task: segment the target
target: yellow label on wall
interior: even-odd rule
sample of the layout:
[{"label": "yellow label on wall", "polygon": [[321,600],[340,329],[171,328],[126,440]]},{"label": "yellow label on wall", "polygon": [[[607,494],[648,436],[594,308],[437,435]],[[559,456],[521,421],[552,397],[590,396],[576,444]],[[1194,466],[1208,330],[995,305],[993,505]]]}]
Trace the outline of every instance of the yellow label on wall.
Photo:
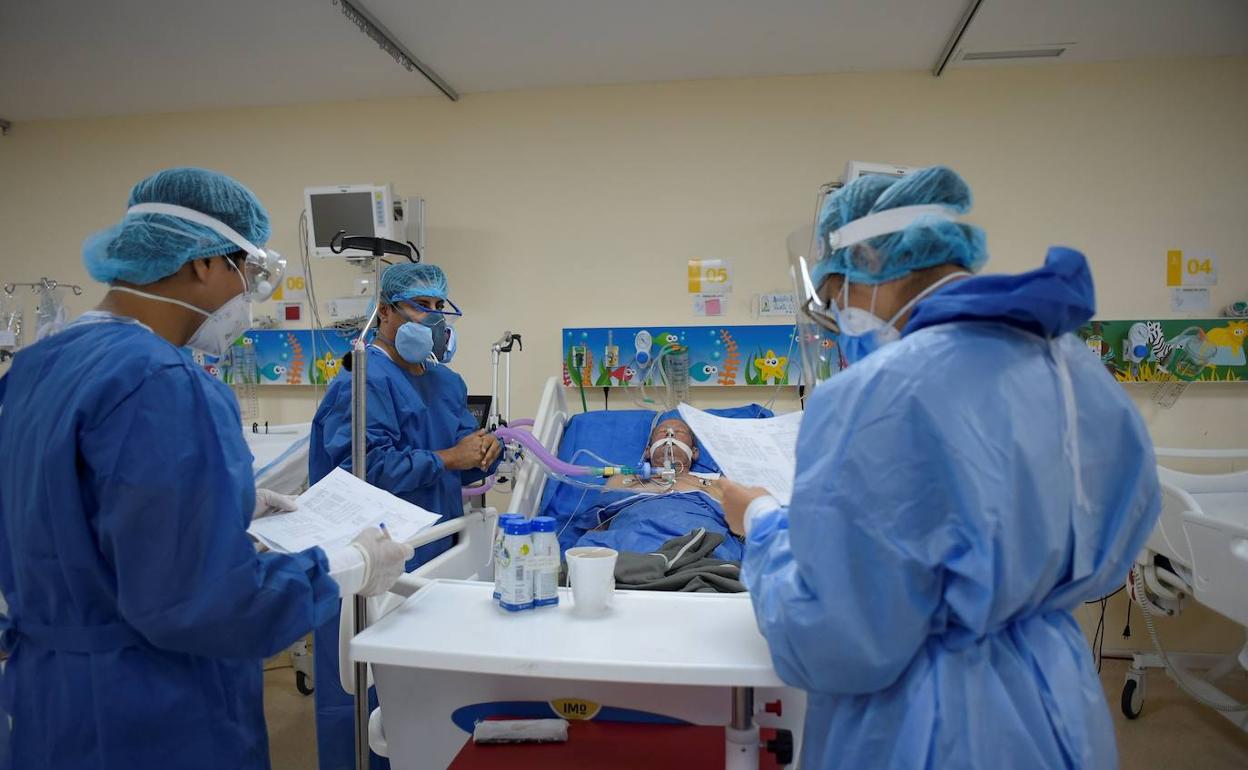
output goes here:
[{"label": "yellow label on wall", "polygon": [[1183,254],[1181,250],[1168,250],[1166,258],[1166,286],[1171,287],[1177,287],[1182,285],[1182,260]]},{"label": "yellow label on wall", "polygon": [[591,720],[601,711],[601,705],[591,701],[569,698],[551,700],[550,704],[553,710],[564,719],[576,721],[586,721]]},{"label": "yellow label on wall", "polygon": [[1213,286],[1217,284],[1217,256],[1211,253],[1191,252],[1186,254],[1181,250],[1167,250],[1166,259],[1167,287],[1196,286]]},{"label": "yellow label on wall", "polygon": [[731,269],[729,264],[726,260],[718,259],[705,260],[701,259],[693,259],[688,261],[688,292],[696,294],[701,293],[712,293],[721,294],[731,291]]}]

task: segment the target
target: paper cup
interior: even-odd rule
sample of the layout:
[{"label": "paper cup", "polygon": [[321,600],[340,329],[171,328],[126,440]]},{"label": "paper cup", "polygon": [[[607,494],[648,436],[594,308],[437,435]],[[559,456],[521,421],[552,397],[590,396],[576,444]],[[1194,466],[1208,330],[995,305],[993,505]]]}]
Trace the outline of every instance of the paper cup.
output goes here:
[{"label": "paper cup", "polygon": [[618,551],[603,547],[580,547],[567,550],[565,556],[568,566],[568,581],[571,588],[573,601],[572,612],[580,616],[591,617],[604,614],[609,610],[615,587],[614,571],[618,555]]}]

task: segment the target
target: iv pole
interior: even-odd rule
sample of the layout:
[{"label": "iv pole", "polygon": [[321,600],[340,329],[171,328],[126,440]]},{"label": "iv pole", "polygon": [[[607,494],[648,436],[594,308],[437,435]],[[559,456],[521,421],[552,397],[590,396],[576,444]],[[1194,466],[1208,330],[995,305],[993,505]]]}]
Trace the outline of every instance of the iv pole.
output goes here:
[{"label": "iv pole", "polygon": [[[413,246],[386,239],[368,236],[345,236],[345,231],[339,231],[331,242],[330,250],[337,254],[348,248],[369,251],[374,270],[374,286],[373,307],[367,321],[352,344],[351,359],[351,399],[352,473],[367,483],[366,399],[367,336],[379,314],[381,258],[384,254],[403,256],[413,262],[420,261]],[[352,664],[354,672],[355,746],[357,770],[368,770],[370,763],[370,750],[368,739],[369,708],[367,663],[357,661]],[[352,597],[354,611],[353,634],[357,636],[367,628],[367,599],[360,593]]]}]

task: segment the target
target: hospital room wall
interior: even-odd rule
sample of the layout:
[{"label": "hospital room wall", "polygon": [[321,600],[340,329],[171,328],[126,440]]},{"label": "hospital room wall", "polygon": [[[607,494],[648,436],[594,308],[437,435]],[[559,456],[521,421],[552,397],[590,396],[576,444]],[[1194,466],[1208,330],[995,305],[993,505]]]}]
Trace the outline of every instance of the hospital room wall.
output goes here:
[{"label": "hospital room wall", "polygon": [[[271,210],[275,248],[294,257],[305,185],[392,181],[401,193],[428,199],[428,259],[447,268],[454,298],[465,310],[457,365],[473,392],[489,392],[489,343],[507,328],[524,333],[525,351],[513,354],[513,413],[519,417],[535,406],[546,377],[560,373],[560,328],[566,326],[697,324],[684,283],[688,258],[730,259],[735,283],[722,323],[751,323],[749,293],[787,288],[785,234],[810,222],[818,185],[837,177],[848,159],[953,166],[966,176],[977,196],[971,219],[987,228],[994,271],[1021,271],[1039,265],[1048,244],[1061,243],[1084,249],[1093,265],[1101,317],[1171,317],[1162,261],[1168,248],[1214,252],[1220,259],[1214,308],[1248,296],[1248,219],[1243,179],[1248,178],[1248,58],[954,70],[937,80],[925,73],[856,74],[601,87],[469,95],[455,105],[441,98],[396,99],[366,103],[260,107],[179,114],[18,124],[0,145],[0,227],[11,235],[0,259],[0,282],[50,277],[89,284],[79,259],[82,237],[119,219],[130,184],[163,166],[190,164],[223,170],[250,185]],[[1215,447],[1244,445],[1248,430],[1247,385],[1199,385],[1168,412],[1151,407],[1146,389],[1132,390],[1160,444]],[[261,418],[275,423],[309,420],[316,402],[311,388],[262,387]],[[321,299],[346,293],[356,271],[328,260],[313,265]],[[694,401],[704,407],[772,398],[769,389],[698,389]],[[1203,642],[1208,632],[1226,638],[1225,627],[1184,619],[1176,632]],[[92,284],[70,307],[82,312],[103,294]],[[792,390],[783,390],[776,408],[794,407]],[[617,390],[611,405],[627,403]]]}]

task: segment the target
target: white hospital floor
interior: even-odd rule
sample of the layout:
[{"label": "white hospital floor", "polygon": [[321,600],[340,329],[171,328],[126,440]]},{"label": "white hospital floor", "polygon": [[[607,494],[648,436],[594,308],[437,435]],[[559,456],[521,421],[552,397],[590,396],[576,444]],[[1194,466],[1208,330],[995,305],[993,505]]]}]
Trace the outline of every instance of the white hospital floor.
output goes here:
[{"label": "white hospital floor", "polygon": [[[1137,720],[1129,721],[1122,716],[1118,706],[1127,662],[1107,659],[1103,668],[1102,679],[1115,721],[1122,770],[1138,770],[1183,768],[1187,770],[1242,770],[1248,766],[1248,735],[1237,730],[1225,718],[1187,698],[1163,672],[1149,672],[1148,694],[1143,714]],[[265,693],[273,770],[310,770],[317,766],[313,722],[313,698],[300,695],[295,688],[293,671],[288,667],[266,672]],[[1248,699],[1248,674],[1241,674],[1228,689],[1241,699]]]}]

